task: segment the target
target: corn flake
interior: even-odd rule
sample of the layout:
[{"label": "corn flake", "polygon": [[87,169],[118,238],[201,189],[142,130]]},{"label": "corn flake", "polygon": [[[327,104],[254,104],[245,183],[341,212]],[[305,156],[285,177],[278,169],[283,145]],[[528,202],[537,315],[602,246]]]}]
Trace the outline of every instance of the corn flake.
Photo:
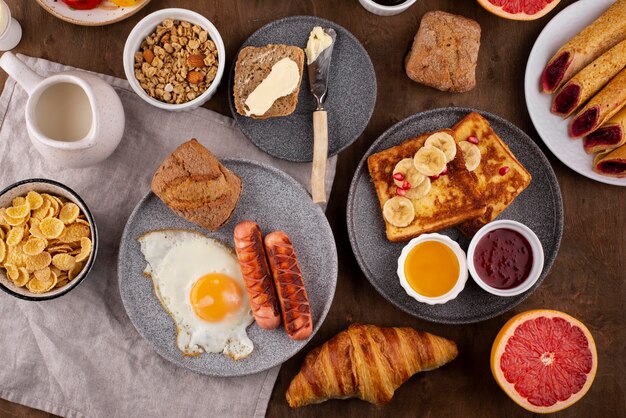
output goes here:
[{"label": "corn flake", "polygon": [[18,272],[19,272],[18,276],[18,280],[14,281],[14,284],[19,287],[21,287],[25,286],[30,279],[30,276],[27,270],[23,267],[19,267]]},{"label": "corn flake", "polygon": [[74,257],[68,254],[56,254],[52,259],[52,264],[56,267],[62,271],[71,271],[76,265],[76,261]]},{"label": "corn flake", "polygon": [[68,202],[62,207],[59,213],[59,219],[65,223],[66,225],[75,222],[80,212],[80,208],[74,203]]},{"label": "corn flake", "polygon": [[7,235],[6,242],[7,245],[11,246],[15,246],[19,244],[22,240],[24,236],[24,228],[22,227],[13,227]]},{"label": "corn flake", "polygon": [[8,225],[13,226],[18,226],[24,223],[24,222],[26,218],[25,217],[21,218],[15,218],[11,216],[5,211],[2,215],[2,217]]},{"label": "corn flake", "polygon": [[7,251],[6,244],[3,242],[5,241],[0,240],[0,263],[3,261],[6,256]]},{"label": "corn flake", "polygon": [[25,261],[24,256],[22,249],[22,244],[18,244],[17,246],[8,246],[6,258],[5,263],[13,264],[21,267],[25,266]]},{"label": "corn flake", "polygon": [[37,294],[44,293],[52,289],[56,285],[57,281],[56,276],[49,274],[47,280],[45,281],[40,280],[36,277],[31,278],[31,279],[26,285],[29,291]]},{"label": "corn flake", "polygon": [[22,219],[28,216],[30,212],[30,208],[28,204],[24,198],[24,203],[18,206],[14,206],[6,209],[6,214],[12,218],[17,219]]},{"label": "corn flake", "polygon": [[71,281],[79,275],[83,269],[84,263],[80,262],[76,263],[73,269],[68,272],[68,279]]},{"label": "corn flake", "polygon": [[25,200],[29,204],[30,210],[36,210],[40,208],[43,204],[44,199],[43,198],[40,194],[35,191],[30,191],[27,195]]},{"label": "corn flake", "polygon": [[51,205],[50,201],[46,199],[44,199],[42,204],[38,209],[33,211],[32,213],[32,217],[41,220],[45,218]]},{"label": "corn flake", "polygon": [[64,230],[64,223],[60,220],[56,218],[46,218],[42,220],[39,224],[39,228],[43,235],[48,239],[58,238]]},{"label": "corn flake", "polygon": [[35,236],[31,236],[25,243],[23,248],[24,253],[29,256],[34,256],[39,254],[43,252],[47,245],[47,241],[45,239],[39,238]]},{"label": "corn flake", "polygon": [[53,210],[53,215],[51,216],[56,216],[58,213],[60,209],[60,205],[59,201],[52,196],[48,194],[44,194],[42,195],[44,199],[49,201],[50,205]]},{"label": "corn flake", "polygon": [[90,227],[87,225],[76,223],[74,223],[67,226],[63,232],[59,237],[59,241],[63,243],[71,243],[80,242],[81,238],[88,237],[90,236]]},{"label": "corn flake", "polygon": [[26,256],[25,261],[26,268],[29,273],[42,269],[49,266],[52,261],[52,257],[49,253],[45,251],[35,256]]},{"label": "corn flake", "polygon": [[25,197],[20,197],[22,196],[18,197],[17,197],[12,200],[12,206],[20,206],[26,203],[27,201]]},{"label": "corn flake", "polygon": [[13,264],[9,263],[5,263],[4,268],[5,268],[7,273],[7,277],[12,281],[15,282],[19,277],[19,271],[17,266]]}]

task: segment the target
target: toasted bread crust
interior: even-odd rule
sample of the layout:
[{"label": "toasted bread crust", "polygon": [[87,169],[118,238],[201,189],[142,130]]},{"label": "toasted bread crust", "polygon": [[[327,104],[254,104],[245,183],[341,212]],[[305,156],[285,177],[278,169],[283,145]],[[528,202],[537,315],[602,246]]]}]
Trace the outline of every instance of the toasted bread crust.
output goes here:
[{"label": "toasted bread crust", "polygon": [[242,183],[239,177],[220,163],[214,155],[194,139],[184,143],[165,159],[154,175],[151,185],[152,191],[169,207],[177,214],[191,222],[212,231],[219,229],[229,220],[239,199],[242,189]]},{"label": "toasted bread crust", "polygon": [[[485,206],[477,186],[477,179],[475,175],[467,171],[461,150],[457,147],[457,155],[448,165],[448,173],[433,181],[431,191],[424,197],[413,201],[416,214],[415,218],[409,226],[402,228],[395,227],[385,220],[388,241],[395,242],[405,241],[425,233],[437,231],[482,215],[485,211]],[[432,133],[427,133],[418,137],[409,139],[399,145],[371,155],[368,159],[368,166],[371,178],[375,186],[381,209],[381,213],[385,202],[396,195],[396,189],[392,175],[395,166],[402,158],[411,158]],[[454,132],[450,130],[440,130],[450,134],[454,136]]]},{"label": "toasted bread crust", "polygon": [[291,58],[298,66],[300,77],[297,88],[290,94],[277,99],[264,115],[251,115],[250,117],[257,119],[263,119],[280,116],[287,116],[294,112],[297,105],[304,65],[304,51],[299,47],[287,45],[271,44],[261,47],[255,47],[249,46],[244,48],[239,52],[235,66],[234,82],[233,91],[235,108],[239,114],[246,116],[245,101],[254,90],[270,73],[274,64],[284,58]]},{"label": "toasted bread crust", "polygon": [[[452,128],[457,142],[466,140],[471,136],[475,136],[478,140],[478,146],[481,152],[481,163],[474,172],[478,180],[477,186],[487,207],[484,214],[474,219],[462,223],[458,227],[466,236],[471,237],[483,226],[492,221],[513,202],[516,197],[530,184],[532,176],[513,154],[509,148],[493,130],[486,119],[478,113],[472,112],[462,119]],[[509,167],[509,171],[505,175],[500,174],[500,169],[505,166]]]}]

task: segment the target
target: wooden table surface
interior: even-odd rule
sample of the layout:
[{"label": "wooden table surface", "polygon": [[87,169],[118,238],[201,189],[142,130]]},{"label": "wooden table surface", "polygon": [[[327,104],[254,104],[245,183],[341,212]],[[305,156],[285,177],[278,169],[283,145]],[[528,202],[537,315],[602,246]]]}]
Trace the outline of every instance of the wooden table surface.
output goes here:
[{"label": "wooden table surface", "polygon": [[[564,311],[583,321],[594,335],[599,355],[599,366],[594,385],[583,400],[557,416],[603,417],[626,416],[625,326],[624,303],[626,299],[626,190],[594,182],[577,174],[560,163],[544,146],[532,125],[525,106],[523,83],[525,64],[534,41],[550,17],[574,1],[565,0],[547,17],[531,22],[513,22],[491,15],[472,0],[420,0],[406,12],[394,17],[378,17],[366,11],[354,0],[154,0],[143,10],[123,22],[99,28],[86,28],[66,23],[48,14],[33,0],[7,0],[14,16],[22,23],[24,35],[16,51],[123,78],[122,51],[127,36],[134,25],[147,13],[166,7],[185,7],[202,13],[215,23],[224,38],[229,66],[240,44],[259,27],[276,19],[292,15],[315,15],[332,20],[348,29],[360,40],[372,58],[378,80],[378,96],[375,110],[367,129],[355,144],[341,154],[327,214],[336,239],[340,263],[338,282],[334,302],[325,322],[309,346],[282,367],[269,404],[268,417],[370,416],[479,417],[513,417],[530,415],[511,401],[498,387],[490,372],[489,355],[493,339],[504,322],[518,312],[536,308],[550,308]],[[529,134],[548,156],[560,183],[565,212],[565,228],[559,253],[551,272],[539,289],[513,311],[485,322],[459,326],[428,323],[405,314],[381,297],[364,277],[352,253],[346,229],[345,208],[350,181],[357,164],[371,143],[391,125],[416,112],[446,106],[468,106],[492,112],[509,120]],[[306,353],[355,321],[388,326],[410,326],[450,338],[458,343],[460,354],[457,360],[439,370],[415,375],[397,391],[391,403],[383,407],[376,407],[359,400],[332,401],[292,411],[283,397],[287,386],[298,370]],[[414,83],[405,76],[402,65],[422,15],[429,10],[444,10],[478,20],[483,30],[477,73],[477,88],[465,94],[443,93]],[[0,416],[45,417],[49,414],[0,400]],[[206,107],[229,115],[226,81]]]}]

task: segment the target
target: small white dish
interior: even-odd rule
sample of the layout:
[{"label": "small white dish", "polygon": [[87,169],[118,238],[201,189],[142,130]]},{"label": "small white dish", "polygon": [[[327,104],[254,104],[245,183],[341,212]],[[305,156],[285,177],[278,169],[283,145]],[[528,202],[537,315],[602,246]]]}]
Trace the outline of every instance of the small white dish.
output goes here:
[{"label": "small white dish", "polygon": [[[475,234],[470,243],[467,253],[467,262],[470,274],[477,285],[487,292],[498,296],[507,297],[519,295],[529,290],[538,280],[542,272],[544,264],[544,252],[540,240],[534,232],[524,224],[511,220],[498,220],[490,223],[484,226]],[[479,241],[488,233],[497,229],[509,229],[520,233],[530,244],[533,256],[533,263],[527,279],[518,286],[510,289],[497,289],[487,284],[481,279],[474,266],[474,252]]]},{"label": "small white dish", "polygon": [[587,154],[583,148],[581,139],[573,139],[569,137],[568,128],[571,118],[564,119],[552,113],[551,108],[553,95],[544,94],[540,88],[540,78],[546,64],[559,48],[602,14],[615,0],[580,0],[567,7],[553,18],[545,27],[538,37],[532,49],[527,62],[524,85],[527,108],[533,124],[543,141],[551,152],[562,162],[571,169],[584,176],[599,182],[613,185],[626,186],[626,178],[615,178],[601,175],[593,171],[593,155]]},{"label": "small white dish", "polygon": [[400,4],[393,6],[387,6],[379,4],[372,0],[359,0],[360,4],[367,10],[372,13],[381,16],[391,16],[399,14],[405,11],[417,1],[415,0],[407,0]]},{"label": "small white dish", "polygon": [[[132,88],[144,101],[156,107],[167,110],[176,111],[190,110],[199,107],[210,99],[216,91],[224,74],[226,56],[224,42],[216,27],[207,18],[196,12],[179,8],[169,8],[160,10],[148,15],[138,22],[129,35],[124,48],[123,57],[123,64],[126,77]],[[181,104],[171,104],[160,101],[148,95],[141,86],[135,76],[134,65],[135,61],[134,54],[140,50],[140,45],[145,38],[154,32],[155,28],[164,20],[169,18],[177,20],[186,21],[199,26],[206,30],[216,46],[218,53],[218,70],[214,80],[207,90],[195,99]]]},{"label": "small white dish", "polygon": [[[456,298],[464,288],[468,278],[468,270],[467,261],[465,253],[457,243],[445,235],[434,233],[432,234],[423,234],[418,237],[413,239],[404,247],[398,260],[398,267],[397,272],[401,285],[409,296],[420,302],[432,305],[442,304]],[[412,249],[419,244],[428,241],[436,241],[442,243],[451,249],[456,256],[459,264],[459,277],[451,290],[443,295],[436,297],[429,297],[420,294],[413,289],[408,282],[404,272],[404,268],[407,256]]]}]

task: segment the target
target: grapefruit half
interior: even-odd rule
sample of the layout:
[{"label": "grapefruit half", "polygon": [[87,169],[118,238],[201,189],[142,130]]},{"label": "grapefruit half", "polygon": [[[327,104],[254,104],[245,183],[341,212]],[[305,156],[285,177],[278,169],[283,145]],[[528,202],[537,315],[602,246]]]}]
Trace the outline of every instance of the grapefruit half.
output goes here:
[{"label": "grapefruit half", "polygon": [[537,19],[547,14],[557,6],[560,0],[477,0],[480,5],[490,12],[496,15],[507,19],[516,20],[532,20]]},{"label": "grapefruit half", "polygon": [[597,369],[597,353],[593,337],[584,324],[572,317],[562,312],[551,310],[532,310],[516,315],[505,324],[494,341],[491,354],[491,367],[495,380],[511,399],[524,408],[535,413],[551,413],[567,408],[582,398],[592,385]]}]

